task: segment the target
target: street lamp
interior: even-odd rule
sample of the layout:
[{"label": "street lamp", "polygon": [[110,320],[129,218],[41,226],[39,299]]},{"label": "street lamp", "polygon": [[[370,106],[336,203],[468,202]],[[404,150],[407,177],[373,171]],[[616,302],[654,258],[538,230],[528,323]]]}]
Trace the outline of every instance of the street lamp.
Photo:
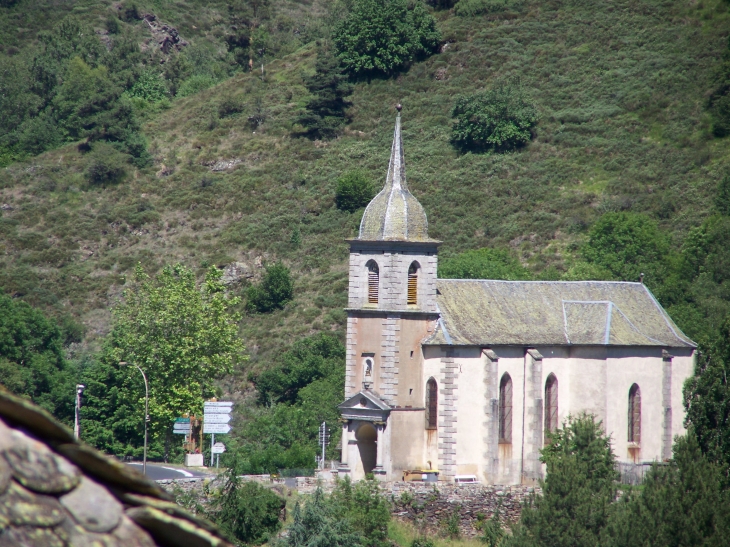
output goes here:
[{"label": "street lamp", "polygon": [[74,434],[74,438],[78,440],[80,436],[80,415],[81,401],[81,397],[86,386],[82,384],[76,384],[76,394],[75,415]]},{"label": "street lamp", "polygon": [[129,364],[123,361],[118,364],[124,366],[133,366],[137,368],[143,376],[145,387],[145,408],[144,431],[144,438],[143,461],[143,474],[146,474],[147,446],[147,436],[148,423],[150,420],[148,410],[148,384],[146,376],[144,372],[138,365],[134,364],[128,365]]}]

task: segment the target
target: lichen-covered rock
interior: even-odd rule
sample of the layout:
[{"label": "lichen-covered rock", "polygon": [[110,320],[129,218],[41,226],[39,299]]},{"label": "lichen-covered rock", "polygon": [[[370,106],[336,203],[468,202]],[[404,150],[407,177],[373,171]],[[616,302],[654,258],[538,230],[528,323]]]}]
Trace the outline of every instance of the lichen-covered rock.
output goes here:
[{"label": "lichen-covered rock", "polygon": [[3,452],[4,458],[9,462],[16,480],[26,487],[36,492],[58,494],[70,491],[79,483],[80,475],[78,468],[67,460],[53,453],[45,444],[31,438],[20,431],[14,430],[10,432],[11,444]]},{"label": "lichen-covered rock", "polygon": [[76,489],[60,498],[61,503],[82,527],[91,532],[105,533],[114,530],[121,520],[123,508],[121,503],[103,487],[89,478],[84,477]]},{"label": "lichen-covered rock", "polygon": [[70,432],[44,411],[26,400],[11,395],[0,388],[0,547],[145,547],[168,546],[198,547],[231,547],[211,522],[197,518],[170,501],[173,497],[151,480],[132,469],[75,440]]}]

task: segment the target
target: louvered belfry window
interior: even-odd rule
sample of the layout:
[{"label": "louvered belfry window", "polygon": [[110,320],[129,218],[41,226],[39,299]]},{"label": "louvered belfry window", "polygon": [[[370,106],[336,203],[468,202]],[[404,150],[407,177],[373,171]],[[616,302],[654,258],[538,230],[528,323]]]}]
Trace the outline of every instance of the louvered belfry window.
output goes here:
[{"label": "louvered belfry window", "polygon": [[426,388],[426,429],[437,429],[438,405],[438,390],[436,381],[432,378],[430,378],[427,383]]},{"label": "louvered belfry window", "polygon": [[500,382],[499,399],[499,443],[511,443],[512,439],[512,381],[510,375],[505,373]]},{"label": "louvered belfry window", "polygon": [[368,266],[368,303],[373,304],[377,304],[379,296],[379,270],[377,264],[374,262],[370,262]]},{"label": "louvered belfry window", "polygon": [[407,305],[416,305],[417,303],[418,270],[418,265],[414,262],[410,267],[408,273],[408,284]]},{"label": "louvered belfry window", "polygon": [[628,442],[639,444],[641,439],[641,398],[639,386],[637,384],[633,384],[630,389],[629,394],[628,425]]},{"label": "louvered belfry window", "polygon": [[558,425],[558,384],[557,379],[554,374],[550,374],[546,382],[545,389],[545,405],[544,428],[545,433],[557,431]]}]

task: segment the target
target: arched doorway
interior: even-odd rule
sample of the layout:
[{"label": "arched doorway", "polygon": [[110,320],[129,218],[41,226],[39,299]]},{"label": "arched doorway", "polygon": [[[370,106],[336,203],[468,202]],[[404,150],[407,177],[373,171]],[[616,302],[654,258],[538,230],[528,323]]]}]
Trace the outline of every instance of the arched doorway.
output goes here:
[{"label": "arched doorway", "polygon": [[363,423],[358,429],[356,433],[357,444],[363,468],[365,474],[371,473],[376,466],[377,454],[377,432],[371,423]]}]

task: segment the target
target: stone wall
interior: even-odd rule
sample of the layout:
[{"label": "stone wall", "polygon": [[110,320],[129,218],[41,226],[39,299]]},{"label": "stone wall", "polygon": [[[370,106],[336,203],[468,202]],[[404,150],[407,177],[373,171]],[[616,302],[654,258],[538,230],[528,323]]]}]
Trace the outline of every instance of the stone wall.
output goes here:
[{"label": "stone wall", "polygon": [[[392,503],[392,514],[396,518],[411,522],[421,529],[427,530],[433,535],[444,531],[447,520],[457,513],[461,535],[465,537],[473,537],[479,534],[477,527],[480,520],[490,519],[499,506],[500,519],[504,525],[511,526],[519,519],[524,500],[534,493],[539,493],[541,489],[524,486],[459,485],[443,483],[399,482],[382,482],[382,491]],[[296,490],[303,495],[313,494],[319,486],[326,493],[332,492],[334,481],[323,481],[310,477],[299,477],[295,479],[289,479],[287,486],[282,479],[271,481],[269,476],[241,477],[245,480],[253,480],[280,490],[285,486],[293,487],[296,480]],[[179,480],[159,481],[161,486],[171,492],[177,488],[186,493],[199,497],[199,502],[205,505],[204,487],[207,483],[211,491],[223,486],[219,479],[177,479]]]},{"label": "stone wall", "polygon": [[434,534],[442,532],[449,518],[458,513],[461,536],[470,537],[478,535],[477,524],[481,520],[491,518],[496,509],[499,508],[500,519],[504,525],[511,526],[519,519],[524,500],[535,492],[539,493],[540,489],[526,486],[513,486],[461,485],[437,483],[395,482],[383,484],[393,503],[393,515],[397,518],[410,521]]}]

